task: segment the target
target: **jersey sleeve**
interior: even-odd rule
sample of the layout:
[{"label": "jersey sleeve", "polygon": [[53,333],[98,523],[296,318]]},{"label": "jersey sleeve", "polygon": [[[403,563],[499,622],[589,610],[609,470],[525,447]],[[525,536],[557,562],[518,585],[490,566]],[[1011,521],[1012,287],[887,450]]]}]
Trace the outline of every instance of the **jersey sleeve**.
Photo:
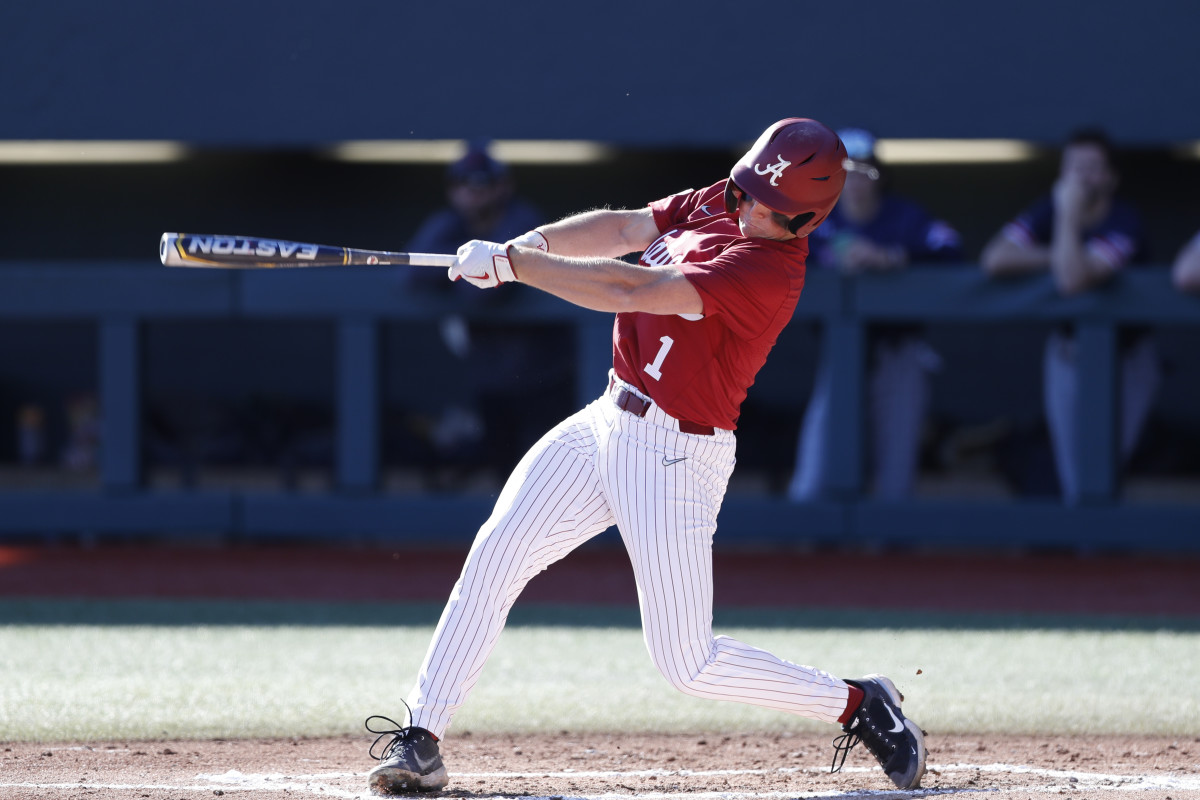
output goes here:
[{"label": "jersey sleeve", "polygon": [[1117,204],[1104,224],[1090,234],[1086,240],[1085,245],[1090,254],[1102,260],[1115,270],[1123,267],[1131,262],[1139,259],[1144,252],[1145,247],[1143,230],[1139,215],[1132,207],[1124,204]]},{"label": "jersey sleeve", "polygon": [[946,222],[933,218],[921,204],[904,197],[887,194],[874,222],[864,229],[863,236],[877,245],[888,246],[901,245],[911,263],[943,262],[962,258],[961,240],[958,232]]},{"label": "jersey sleeve", "polygon": [[1027,247],[1037,245],[1044,245],[1050,242],[1052,235],[1053,207],[1051,198],[1046,196],[1005,225],[1002,231],[1003,235],[1010,240]]},{"label": "jersey sleeve", "polygon": [[707,263],[680,263],[679,268],[700,294],[704,308],[704,317],[719,317],[732,334],[744,340],[753,340],[769,331],[785,304],[799,294],[799,285],[794,286],[786,269],[781,269],[775,262],[781,256],[749,245],[741,248],[731,248]]},{"label": "jersey sleeve", "polygon": [[649,206],[654,215],[655,222],[660,232],[665,231],[676,225],[683,223],[699,215],[707,216],[724,211],[724,180],[700,190],[688,189],[662,199],[651,202]]},{"label": "jersey sleeve", "polygon": [[962,258],[961,238],[958,232],[945,221],[931,217],[922,207],[913,206],[911,223],[906,228],[905,248],[911,262],[929,262],[958,260]]},{"label": "jersey sleeve", "polygon": [[[1146,245],[1140,218],[1133,206],[1117,201],[1110,216],[1085,234],[1084,246],[1091,255],[1102,260],[1113,269],[1118,269],[1133,261],[1137,261],[1144,257]],[[1052,241],[1054,213],[1052,199],[1048,196],[1007,224],[1002,233],[1009,239],[1024,246],[1047,245]]]}]

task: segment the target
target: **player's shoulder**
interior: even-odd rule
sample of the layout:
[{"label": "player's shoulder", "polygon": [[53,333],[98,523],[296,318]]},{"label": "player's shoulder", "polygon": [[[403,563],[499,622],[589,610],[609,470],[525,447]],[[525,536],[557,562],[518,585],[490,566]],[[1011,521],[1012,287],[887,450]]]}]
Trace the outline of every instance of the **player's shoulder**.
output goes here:
[{"label": "player's shoulder", "polygon": [[809,250],[807,238],[795,238],[788,240],[777,240],[753,237],[755,238],[737,238],[723,251],[721,260],[725,265],[756,274],[767,279],[774,276],[787,281],[803,275]]},{"label": "player's shoulder", "polygon": [[688,188],[654,201],[648,204],[659,223],[660,230],[672,224],[677,224],[708,216],[714,216],[724,213],[723,198],[723,180],[718,191],[717,184],[699,189]]},{"label": "player's shoulder", "polygon": [[730,216],[724,209],[724,180],[700,189],[689,189],[647,204],[654,215],[656,225],[661,233],[672,228],[706,226],[713,220],[728,220]]},{"label": "player's shoulder", "polygon": [[689,189],[688,193],[693,202],[693,207],[699,216],[714,216],[727,213],[724,205],[726,178],[707,186],[697,189]]}]

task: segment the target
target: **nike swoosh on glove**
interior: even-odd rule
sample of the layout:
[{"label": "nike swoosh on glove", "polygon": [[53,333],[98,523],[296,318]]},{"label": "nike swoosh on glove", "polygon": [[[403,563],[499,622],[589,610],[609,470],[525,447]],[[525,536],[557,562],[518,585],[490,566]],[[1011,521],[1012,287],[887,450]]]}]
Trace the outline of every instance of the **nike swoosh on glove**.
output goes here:
[{"label": "nike swoosh on glove", "polygon": [[457,263],[448,269],[448,276],[453,282],[462,279],[480,288],[494,288],[503,283],[517,281],[516,277],[507,254],[507,245],[498,243],[476,240],[472,240],[461,246],[457,252]]}]

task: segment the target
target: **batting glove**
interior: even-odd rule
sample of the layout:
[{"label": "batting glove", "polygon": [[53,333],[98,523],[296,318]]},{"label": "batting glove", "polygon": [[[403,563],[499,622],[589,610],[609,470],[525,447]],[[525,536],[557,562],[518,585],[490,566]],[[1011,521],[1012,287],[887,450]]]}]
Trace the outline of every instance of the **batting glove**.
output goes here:
[{"label": "batting glove", "polygon": [[517,281],[516,277],[507,254],[507,244],[473,240],[461,246],[457,252],[457,263],[448,269],[448,277],[454,282],[461,278],[474,285],[483,288],[494,288],[503,283]]},{"label": "batting glove", "polygon": [[513,239],[509,240],[506,244],[511,245],[527,247],[539,250],[543,252],[549,252],[548,240],[541,232],[535,229]]}]

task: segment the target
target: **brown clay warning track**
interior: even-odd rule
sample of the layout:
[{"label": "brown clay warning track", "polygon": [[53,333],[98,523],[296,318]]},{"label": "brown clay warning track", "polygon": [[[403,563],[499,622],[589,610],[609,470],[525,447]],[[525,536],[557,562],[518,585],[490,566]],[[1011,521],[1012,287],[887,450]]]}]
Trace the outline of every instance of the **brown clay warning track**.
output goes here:
[{"label": "brown clay warning track", "polygon": [[[750,553],[718,551],[713,558],[717,607],[831,608],[1016,613],[1200,616],[1200,558],[1171,557],[975,554]],[[224,546],[196,547],[128,544],[91,547],[0,547],[0,597],[218,599],[336,601],[444,601],[466,557],[463,549],[422,550],[317,546]],[[626,554],[618,548],[584,548],[533,579],[520,602],[634,604],[637,592]]]}]

